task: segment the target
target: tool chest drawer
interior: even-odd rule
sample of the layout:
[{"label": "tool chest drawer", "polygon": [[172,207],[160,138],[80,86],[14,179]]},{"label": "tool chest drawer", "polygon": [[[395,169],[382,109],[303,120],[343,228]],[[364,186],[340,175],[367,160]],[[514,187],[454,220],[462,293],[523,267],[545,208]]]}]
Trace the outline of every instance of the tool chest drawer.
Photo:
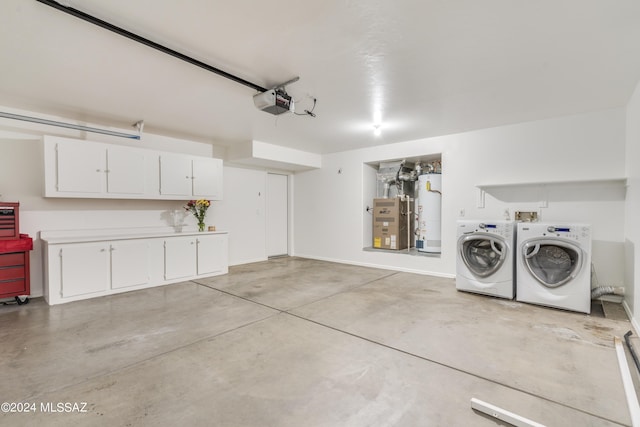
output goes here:
[{"label": "tool chest drawer", "polygon": [[6,267],[0,268],[0,282],[9,280],[24,279],[25,273],[24,265],[19,266],[11,267]]},{"label": "tool chest drawer", "polygon": [[16,253],[0,253],[0,298],[29,294],[29,252],[18,252]]},{"label": "tool chest drawer", "polygon": [[8,267],[19,266],[23,266],[25,263],[25,252],[17,252],[19,253],[14,253],[0,254],[0,269]]},{"label": "tool chest drawer", "polygon": [[0,297],[12,296],[21,295],[25,295],[29,293],[27,289],[26,283],[25,279],[20,279],[18,280],[4,281],[0,281]]}]

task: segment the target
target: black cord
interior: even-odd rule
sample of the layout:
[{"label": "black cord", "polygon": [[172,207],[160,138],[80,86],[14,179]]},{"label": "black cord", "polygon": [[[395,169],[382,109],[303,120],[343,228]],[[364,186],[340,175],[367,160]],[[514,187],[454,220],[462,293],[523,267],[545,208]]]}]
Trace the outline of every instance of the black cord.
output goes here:
[{"label": "black cord", "polygon": [[315,118],[316,116],[317,115],[313,112],[316,106],[317,99],[315,98],[313,98],[313,108],[312,106],[311,110],[304,110],[304,113],[298,113],[294,112],[295,115],[308,115]]}]

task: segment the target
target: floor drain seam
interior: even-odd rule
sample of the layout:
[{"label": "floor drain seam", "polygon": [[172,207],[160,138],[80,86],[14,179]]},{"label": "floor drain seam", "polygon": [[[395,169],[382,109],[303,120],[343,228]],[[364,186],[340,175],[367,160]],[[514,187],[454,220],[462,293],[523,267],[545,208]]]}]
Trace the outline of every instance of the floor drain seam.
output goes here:
[{"label": "floor drain seam", "polygon": [[288,309],[282,309],[271,306],[236,294],[230,292],[210,285],[196,282],[195,283],[213,290],[218,291],[226,295],[248,302],[267,308],[277,311],[279,315],[279,313],[286,313]]},{"label": "floor drain seam", "polygon": [[223,293],[253,303],[284,313],[288,313],[292,310],[298,309],[324,300],[338,295],[352,291],[386,278],[399,274],[399,272],[391,272],[385,275],[354,286],[344,290],[338,291],[307,303],[302,304],[298,306],[285,308],[277,308],[234,293],[224,289],[219,288],[209,284],[203,283],[193,280],[191,282]]},{"label": "floor drain seam", "polygon": [[292,310],[300,309],[301,308],[320,302],[338,295],[350,292],[356,290],[380,280],[390,277],[399,273],[394,271],[393,273],[377,278],[361,284],[356,285],[347,289],[336,292],[325,296],[313,301],[302,304],[301,305],[285,309],[282,309],[283,312],[288,313]]}]

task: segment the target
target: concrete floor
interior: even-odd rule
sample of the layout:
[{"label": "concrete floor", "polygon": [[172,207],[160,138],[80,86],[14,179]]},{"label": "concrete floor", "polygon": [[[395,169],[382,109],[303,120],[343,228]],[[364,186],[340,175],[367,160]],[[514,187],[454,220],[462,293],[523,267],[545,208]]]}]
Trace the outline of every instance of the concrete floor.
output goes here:
[{"label": "concrete floor", "polygon": [[[505,425],[469,408],[472,396],[548,426],[630,426],[630,422],[612,336],[622,336],[632,328],[628,320],[613,320],[458,292],[453,280],[296,258],[282,258],[232,268],[228,275],[50,307],[39,298],[24,306],[0,306],[0,401],[27,402],[35,413],[0,413],[0,425],[73,426],[77,425],[134,426],[488,426]],[[53,412],[58,403],[70,403],[66,408],[85,412]]]}]

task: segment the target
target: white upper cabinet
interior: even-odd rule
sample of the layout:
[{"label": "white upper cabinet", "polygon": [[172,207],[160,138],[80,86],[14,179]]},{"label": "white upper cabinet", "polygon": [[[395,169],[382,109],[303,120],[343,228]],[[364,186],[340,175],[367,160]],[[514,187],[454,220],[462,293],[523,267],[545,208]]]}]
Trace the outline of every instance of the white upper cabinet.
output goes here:
[{"label": "white upper cabinet", "polygon": [[211,158],[193,158],[192,163],[193,179],[192,192],[193,196],[199,198],[206,198],[214,200],[222,200],[222,177],[223,169],[222,160]]},{"label": "white upper cabinet", "polygon": [[192,194],[192,173],[191,160],[187,157],[175,154],[162,154],[160,157],[160,193],[163,195],[177,195],[190,197]]},{"label": "white upper cabinet", "polygon": [[68,197],[78,197],[67,193],[89,194],[93,197],[100,197],[104,194],[115,195],[143,195],[145,191],[145,153],[140,150],[132,150],[127,147],[110,146],[79,141],[58,141],[55,145],[56,163],[56,190]]},{"label": "white upper cabinet", "polygon": [[64,144],[56,144],[55,148],[57,155],[57,174],[56,178],[57,182],[57,191],[63,193],[87,193],[98,194],[103,192],[103,184],[105,180],[106,160],[106,148],[80,142],[69,142]]},{"label": "white upper cabinet", "polygon": [[162,154],[160,157],[160,193],[163,195],[173,195],[220,200],[222,197],[222,162],[220,159],[208,158],[199,158],[173,154]]},{"label": "white upper cabinet", "polygon": [[143,195],[145,192],[145,154],[139,150],[134,151],[119,147],[109,147],[107,151],[107,192],[111,194],[126,194]]},{"label": "white upper cabinet", "polygon": [[44,136],[45,197],[99,198],[188,200],[194,198],[204,198],[214,200],[222,200],[222,160],[218,159],[173,153],[168,153],[145,149],[49,136]]}]

